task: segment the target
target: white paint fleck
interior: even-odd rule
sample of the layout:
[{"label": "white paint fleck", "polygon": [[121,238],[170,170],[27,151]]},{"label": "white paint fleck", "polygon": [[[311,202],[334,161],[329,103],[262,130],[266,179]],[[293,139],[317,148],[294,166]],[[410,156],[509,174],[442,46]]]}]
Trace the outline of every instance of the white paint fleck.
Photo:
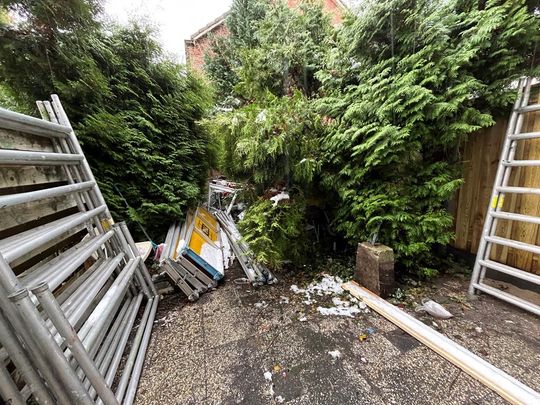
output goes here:
[{"label": "white paint fleck", "polygon": [[264,374],[264,377],[266,381],[271,382],[272,380],[272,373],[270,371],[266,371]]},{"label": "white paint fleck", "polygon": [[335,360],[341,358],[341,354],[339,350],[335,350],[333,351],[329,351],[328,354]]}]

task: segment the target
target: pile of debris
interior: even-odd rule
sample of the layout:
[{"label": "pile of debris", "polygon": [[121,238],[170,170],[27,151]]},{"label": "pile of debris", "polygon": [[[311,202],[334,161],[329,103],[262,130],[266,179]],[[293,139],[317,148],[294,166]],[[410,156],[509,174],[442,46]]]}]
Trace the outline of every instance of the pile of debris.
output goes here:
[{"label": "pile of debris", "polygon": [[[236,227],[235,222],[231,214],[232,209],[246,206],[241,203],[235,205],[238,194],[242,190],[240,185],[222,180],[210,181],[207,208],[199,207],[194,211],[189,211],[184,222],[175,222],[170,226],[165,241],[158,249],[159,264],[169,278],[187,297],[191,301],[195,301],[205,292],[217,287],[218,283],[225,275],[225,271],[237,260],[247,276],[245,280],[255,286],[274,283],[278,281],[268,269],[255,261],[252,253]],[[229,199],[228,205],[223,203]]]}]

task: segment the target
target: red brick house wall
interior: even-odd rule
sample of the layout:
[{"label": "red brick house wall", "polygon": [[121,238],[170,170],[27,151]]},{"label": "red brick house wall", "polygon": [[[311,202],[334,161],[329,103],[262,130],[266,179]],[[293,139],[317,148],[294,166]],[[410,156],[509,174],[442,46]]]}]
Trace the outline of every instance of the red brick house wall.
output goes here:
[{"label": "red brick house wall", "polygon": [[228,30],[225,24],[225,19],[221,24],[212,29],[207,33],[199,38],[194,40],[185,40],[186,59],[186,63],[192,68],[202,73],[204,69],[205,55],[210,49],[212,38],[219,36],[224,36],[228,35]]},{"label": "red brick house wall", "polygon": [[[204,59],[205,55],[209,50],[211,43],[211,39],[215,36],[225,36],[229,34],[225,22],[227,13],[203,28],[193,35],[190,40],[185,41],[186,62],[188,66],[197,71],[204,73]],[[345,9],[342,3],[338,0],[320,0],[323,4],[324,10],[331,15],[331,19],[334,26],[339,25],[342,21]],[[288,5],[292,8],[297,6],[302,0],[288,0]]]}]

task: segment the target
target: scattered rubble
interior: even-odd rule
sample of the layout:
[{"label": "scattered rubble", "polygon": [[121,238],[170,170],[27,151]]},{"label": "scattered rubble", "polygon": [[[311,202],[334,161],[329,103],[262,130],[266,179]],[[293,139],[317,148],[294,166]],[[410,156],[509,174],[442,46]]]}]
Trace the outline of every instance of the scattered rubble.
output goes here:
[{"label": "scattered rubble", "polygon": [[317,311],[323,315],[345,316],[353,318],[354,315],[368,310],[365,304],[352,296],[347,302],[339,296],[343,296],[345,292],[341,287],[343,280],[339,277],[324,274],[322,280],[318,282],[314,282],[310,284],[305,288],[300,288],[296,285],[291,285],[290,290],[296,294],[303,294],[305,298],[304,304],[311,305],[316,303],[316,297],[320,297],[333,295],[332,299],[333,307],[326,307],[318,306]]}]

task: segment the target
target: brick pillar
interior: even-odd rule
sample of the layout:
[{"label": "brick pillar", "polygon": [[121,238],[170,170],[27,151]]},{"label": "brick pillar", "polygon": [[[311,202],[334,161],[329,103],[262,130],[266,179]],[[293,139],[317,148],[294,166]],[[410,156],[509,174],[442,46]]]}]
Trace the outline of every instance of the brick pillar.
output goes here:
[{"label": "brick pillar", "polygon": [[355,280],[374,293],[382,297],[387,297],[392,291],[394,287],[394,254],[391,248],[381,244],[377,244],[373,245],[368,242],[358,243],[356,262]]}]

